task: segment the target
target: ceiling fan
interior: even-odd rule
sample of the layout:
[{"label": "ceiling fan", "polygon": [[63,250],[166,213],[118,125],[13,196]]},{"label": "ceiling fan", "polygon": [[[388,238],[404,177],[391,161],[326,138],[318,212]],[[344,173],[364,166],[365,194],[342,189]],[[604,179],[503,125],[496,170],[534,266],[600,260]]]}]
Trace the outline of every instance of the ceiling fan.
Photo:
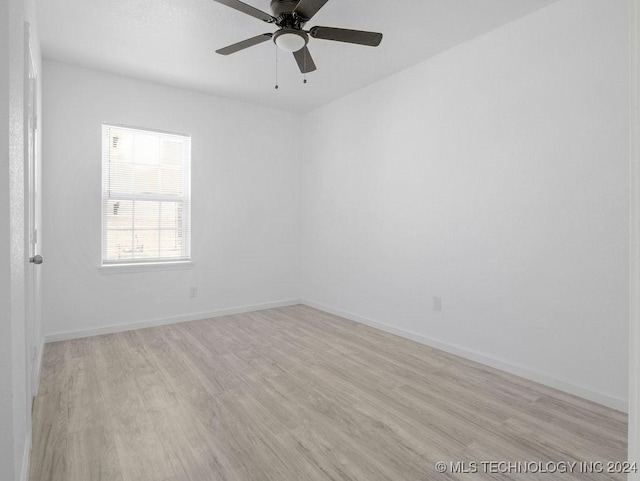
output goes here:
[{"label": "ceiling fan", "polygon": [[272,15],[237,0],[215,0],[217,2],[269,23],[277,26],[278,30],[273,33],[265,33],[231,45],[216,51],[219,55],[229,55],[272,39],[279,48],[287,52],[293,53],[301,72],[306,73],[314,71],[316,67],[307,47],[309,37],[376,47],[381,43],[383,35],[379,33],[330,27],[315,26],[308,30],[302,29],[329,0],[271,0],[271,6]]}]

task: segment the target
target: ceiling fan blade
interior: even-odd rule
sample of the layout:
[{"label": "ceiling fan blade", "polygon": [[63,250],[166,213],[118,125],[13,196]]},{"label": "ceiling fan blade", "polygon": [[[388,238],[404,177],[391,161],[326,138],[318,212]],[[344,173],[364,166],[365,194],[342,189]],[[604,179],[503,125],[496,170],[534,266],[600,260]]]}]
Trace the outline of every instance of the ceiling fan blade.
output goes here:
[{"label": "ceiling fan blade", "polygon": [[254,17],[264,21],[268,23],[272,23],[276,21],[272,16],[258,9],[244,3],[238,0],[214,0],[216,2],[227,6]]},{"label": "ceiling fan blade", "polygon": [[259,35],[231,45],[215,51],[217,53],[223,55],[229,55],[235,53],[239,51],[253,46],[264,42],[272,38],[273,34],[269,33],[264,33],[266,34]]},{"label": "ceiling fan blade", "polygon": [[296,60],[300,69],[301,73],[308,73],[316,70],[316,66],[307,47],[306,46],[298,51],[293,53]]},{"label": "ceiling fan blade", "polygon": [[314,26],[309,32],[313,38],[336,41],[364,45],[377,47],[381,42],[384,34],[379,33],[355,30],[328,27]]},{"label": "ceiling fan blade", "polygon": [[300,0],[294,11],[296,13],[306,21],[310,20],[327,2],[329,0]]}]

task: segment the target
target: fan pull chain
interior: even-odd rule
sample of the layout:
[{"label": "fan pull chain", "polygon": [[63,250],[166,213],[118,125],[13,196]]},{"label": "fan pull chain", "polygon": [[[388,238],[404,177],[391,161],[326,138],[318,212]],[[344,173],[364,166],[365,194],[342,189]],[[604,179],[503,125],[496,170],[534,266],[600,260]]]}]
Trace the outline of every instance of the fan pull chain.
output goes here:
[{"label": "fan pull chain", "polygon": [[275,46],[275,88],[276,90],[279,88],[278,81],[278,48],[279,47]]},{"label": "fan pull chain", "polygon": [[303,59],[304,68],[303,83],[306,84],[307,82],[307,70],[306,65],[307,53],[308,51],[306,47],[304,49],[304,61]]}]

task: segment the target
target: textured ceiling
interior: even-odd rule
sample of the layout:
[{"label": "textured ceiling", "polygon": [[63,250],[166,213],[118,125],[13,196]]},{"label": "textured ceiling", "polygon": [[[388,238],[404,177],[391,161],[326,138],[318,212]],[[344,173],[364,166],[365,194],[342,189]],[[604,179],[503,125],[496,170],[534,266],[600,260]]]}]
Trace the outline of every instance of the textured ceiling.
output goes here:
[{"label": "textured ceiling", "polygon": [[[44,57],[114,73],[292,111],[304,112],[320,106],[547,5],[556,0],[331,0],[306,27],[322,25],[384,32],[382,46],[375,48],[311,39],[309,47],[319,70],[309,74],[306,86],[291,54],[279,51],[279,91],[274,89],[276,48],[272,42],[267,42],[227,57],[216,54],[216,49],[259,34],[276,30],[273,26],[209,0],[38,0],[38,19]],[[269,12],[269,0],[243,0],[251,5]]]}]

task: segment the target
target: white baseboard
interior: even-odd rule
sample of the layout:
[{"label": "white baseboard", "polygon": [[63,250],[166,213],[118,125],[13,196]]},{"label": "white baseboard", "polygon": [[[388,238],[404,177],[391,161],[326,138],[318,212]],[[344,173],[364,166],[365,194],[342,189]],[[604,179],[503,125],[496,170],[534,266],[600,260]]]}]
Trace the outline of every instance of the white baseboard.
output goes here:
[{"label": "white baseboard", "polygon": [[28,474],[30,462],[31,445],[32,439],[32,434],[28,433],[25,443],[23,456],[23,460],[20,477],[20,481],[28,481]]},{"label": "white baseboard", "polygon": [[47,334],[45,337],[45,343],[75,339],[138,329],[179,323],[206,319],[261,310],[300,304],[300,299],[285,300],[227,308],[206,312],[201,312],[178,316],[148,320],[122,324],[112,325],[96,328],[62,332]]},{"label": "white baseboard", "polygon": [[627,400],[619,398],[571,383],[504,360],[499,359],[486,354],[458,346],[370,319],[336,308],[312,301],[302,299],[301,303],[310,307],[336,315],[419,343],[480,363],[565,392],[626,413],[629,406]]}]

